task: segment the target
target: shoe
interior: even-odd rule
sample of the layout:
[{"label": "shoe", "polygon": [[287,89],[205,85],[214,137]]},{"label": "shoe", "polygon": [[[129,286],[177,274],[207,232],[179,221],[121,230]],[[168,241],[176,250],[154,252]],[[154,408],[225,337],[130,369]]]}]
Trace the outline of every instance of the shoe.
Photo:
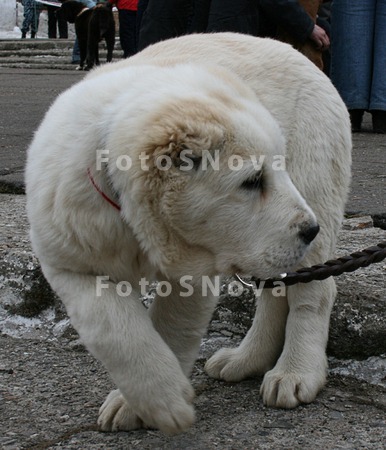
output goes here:
[{"label": "shoe", "polygon": [[376,133],[386,134],[386,110],[374,110],[372,111],[371,112],[372,116],[373,132]]},{"label": "shoe", "polygon": [[352,132],[360,132],[361,130],[362,121],[364,113],[364,110],[360,109],[350,109],[349,112],[351,122],[351,126]]},{"label": "shoe", "polygon": [[21,37],[22,39],[26,39],[26,32],[22,32],[22,36]]},{"label": "shoe", "polygon": [[35,39],[36,37],[36,33],[35,32],[31,32],[31,39]]}]

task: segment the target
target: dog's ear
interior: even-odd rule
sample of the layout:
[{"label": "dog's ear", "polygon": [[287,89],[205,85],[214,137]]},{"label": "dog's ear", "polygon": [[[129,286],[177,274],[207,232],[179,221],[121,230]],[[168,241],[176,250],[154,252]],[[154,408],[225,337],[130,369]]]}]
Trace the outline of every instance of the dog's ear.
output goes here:
[{"label": "dog's ear", "polygon": [[193,149],[189,147],[185,144],[183,144],[174,148],[173,151],[165,153],[170,157],[171,162],[174,167],[184,171],[191,170],[193,169],[197,171],[200,166],[202,159],[202,155],[198,153],[193,151]]},{"label": "dog's ear", "polygon": [[178,168],[182,170],[188,170],[192,169],[197,170],[200,166],[202,160],[202,156],[194,154],[192,150],[187,148],[183,148],[185,149],[182,149],[178,156],[178,157],[173,160],[173,165]]},{"label": "dog's ear", "polygon": [[147,133],[140,137],[143,143],[141,147],[147,159],[148,165],[156,171],[166,171],[170,169],[174,172],[179,171],[191,173],[199,171],[204,156],[214,155],[217,149],[221,149],[228,138],[230,126],[223,114],[217,112],[216,108],[205,102],[184,101],[180,100],[169,103],[151,116],[151,120],[147,128]]},{"label": "dog's ear", "polygon": [[216,150],[223,147],[226,132],[222,126],[218,124],[205,123],[202,127],[199,122],[190,127],[177,127],[171,132],[157,136],[157,141],[149,148],[147,153],[152,166],[158,169],[163,170],[174,168],[185,172],[192,171],[196,171],[200,169],[202,160],[204,156],[210,156],[214,154]]},{"label": "dog's ear", "polygon": [[183,171],[198,170],[202,159],[202,149],[208,147],[208,142],[203,142],[207,140],[200,138],[197,136],[190,135],[183,133],[172,133],[169,137],[162,145],[159,145],[154,149],[152,157],[153,162],[156,168],[163,170],[169,169],[173,167]]}]

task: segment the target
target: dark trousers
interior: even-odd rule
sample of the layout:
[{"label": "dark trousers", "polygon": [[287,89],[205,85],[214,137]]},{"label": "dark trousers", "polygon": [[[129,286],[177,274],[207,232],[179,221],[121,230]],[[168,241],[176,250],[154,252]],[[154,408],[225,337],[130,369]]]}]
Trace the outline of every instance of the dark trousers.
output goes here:
[{"label": "dark trousers", "polygon": [[210,4],[208,21],[207,26],[207,32],[222,32],[226,31],[237,32],[257,36],[259,33],[259,15],[258,2],[255,0],[240,0],[236,1],[230,0],[211,0]]},{"label": "dark trousers", "polygon": [[124,59],[133,55],[137,52],[137,38],[136,25],[137,15],[136,11],[127,10],[119,9],[119,32],[120,42],[123,52]]},{"label": "dark trousers", "polygon": [[211,0],[194,0],[192,17],[190,18],[188,30],[189,33],[205,33],[207,30],[209,13],[211,5]]},{"label": "dark trousers", "polygon": [[48,21],[48,36],[51,40],[57,38],[57,24],[59,29],[59,37],[62,39],[68,39],[68,26],[67,22],[64,17],[57,18],[56,11],[60,8],[54,7],[56,6],[47,5]]},{"label": "dark trousers", "polygon": [[150,0],[139,0],[138,2],[137,17],[136,24],[137,44],[138,46],[139,40],[139,35],[141,27],[142,19],[143,15],[147,8],[149,1]]},{"label": "dark trousers", "polygon": [[167,39],[179,36],[187,33],[189,21],[192,14],[194,0],[149,0],[147,7],[142,17],[141,23],[141,27],[139,35],[138,49],[141,50],[151,44]]}]

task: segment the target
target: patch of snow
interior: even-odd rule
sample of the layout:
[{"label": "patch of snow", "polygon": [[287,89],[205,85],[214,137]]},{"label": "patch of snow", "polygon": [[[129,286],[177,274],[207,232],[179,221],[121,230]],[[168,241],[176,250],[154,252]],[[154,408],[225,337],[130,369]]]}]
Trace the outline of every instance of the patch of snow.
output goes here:
[{"label": "patch of snow", "polygon": [[15,314],[11,314],[4,309],[0,307],[0,332],[11,337],[19,339],[32,339],[43,340],[57,338],[61,336],[69,325],[69,321],[63,320],[59,322],[55,322],[56,314],[54,308],[48,308],[36,317],[30,318]]},{"label": "patch of snow", "polygon": [[334,358],[330,358],[330,373],[347,377],[352,377],[356,379],[364,381],[371,384],[386,388],[386,354],[378,356],[373,356],[361,361],[355,360],[341,360]]},{"label": "patch of snow", "polygon": [[[24,9],[22,5],[14,0],[0,0],[0,39],[17,39],[21,38],[21,28],[24,18]],[[46,10],[40,13],[39,27],[37,35],[37,38],[47,38],[48,34],[48,19]]]}]

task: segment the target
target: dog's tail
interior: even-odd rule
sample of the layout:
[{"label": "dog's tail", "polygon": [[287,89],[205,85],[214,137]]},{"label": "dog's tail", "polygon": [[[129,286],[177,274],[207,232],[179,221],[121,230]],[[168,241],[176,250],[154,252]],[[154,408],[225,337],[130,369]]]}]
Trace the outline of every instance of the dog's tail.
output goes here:
[{"label": "dog's tail", "polygon": [[111,9],[102,5],[98,5],[98,6],[94,8],[94,13],[95,15],[96,13],[99,26],[100,34],[99,38],[101,39],[104,38],[107,31],[111,25],[112,22],[114,25],[114,18]]}]

